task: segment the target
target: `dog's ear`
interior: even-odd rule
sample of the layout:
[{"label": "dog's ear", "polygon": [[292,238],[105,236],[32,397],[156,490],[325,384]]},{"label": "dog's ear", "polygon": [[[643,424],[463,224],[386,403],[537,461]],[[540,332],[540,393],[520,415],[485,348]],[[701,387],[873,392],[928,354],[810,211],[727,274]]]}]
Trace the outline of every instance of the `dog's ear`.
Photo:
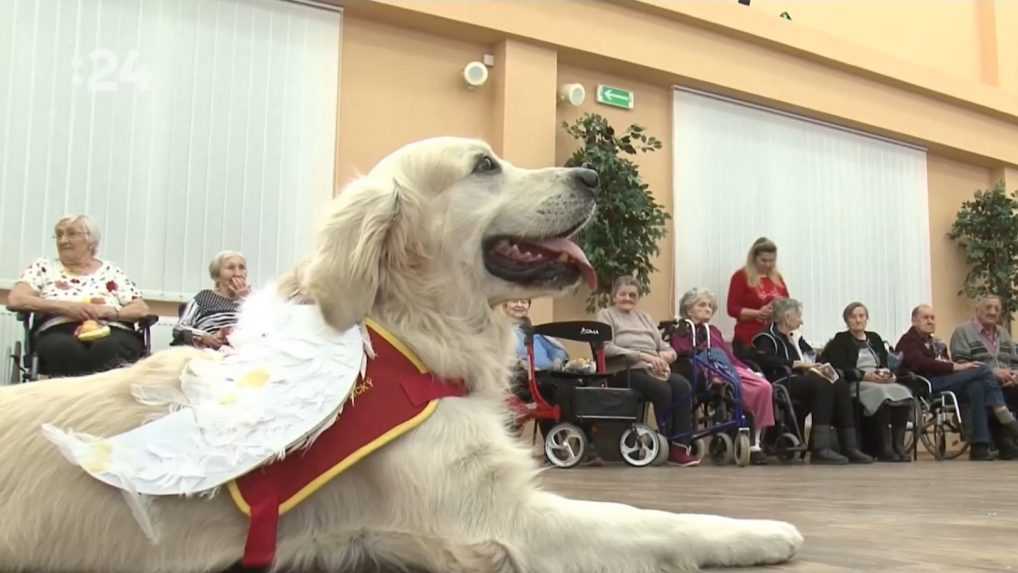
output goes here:
[{"label": "dog's ear", "polygon": [[342,330],[361,320],[371,311],[387,273],[406,273],[419,264],[424,255],[420,234],[413,232],[420,221],[421,201],[417,193],[391,179],[383,180],[368,177],[357,181],[343,190],[337,198],[320,234],[316,250],[304,272],[305,290],[319,305],[326,321],[335,328]]}]

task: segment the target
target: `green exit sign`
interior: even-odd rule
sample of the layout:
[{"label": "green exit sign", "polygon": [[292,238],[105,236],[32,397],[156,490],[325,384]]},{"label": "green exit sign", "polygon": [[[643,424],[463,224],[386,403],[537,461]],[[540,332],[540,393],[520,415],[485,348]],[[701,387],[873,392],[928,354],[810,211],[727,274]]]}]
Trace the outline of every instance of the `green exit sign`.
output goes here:
[{"label": "green exit sign", "polygon": [[597,101],[602,104],[632,110],[634,106],[635,97],[632,91],[605,85],[598,85],[597,90]]}]

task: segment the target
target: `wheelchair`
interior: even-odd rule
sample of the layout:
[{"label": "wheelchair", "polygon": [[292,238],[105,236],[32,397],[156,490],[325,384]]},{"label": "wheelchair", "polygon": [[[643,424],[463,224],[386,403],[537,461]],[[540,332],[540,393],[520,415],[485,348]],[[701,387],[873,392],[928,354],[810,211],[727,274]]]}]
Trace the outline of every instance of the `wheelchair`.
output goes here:
[{"label": "wheelchair", "polygon": [[[535,422],[534,439],[539,425],[545,425],[544,450],[547,461],[557,468],[573,468],[583,460],[589,446],[589,438],[581,426],[598,422],[613,422],[626,424],[618,443],[620,457],[630,466],[639,467],[662,464],[668,459],[669,445],[667,439],[644,423],[647,407],[637,393],[628,388],[609,387],[609,380],[619,375],[607,372],[604,345],[613,338],[610,325],[591,321],[571,321],[544,324],[533,327],[526,337],[528,357],[527,385],[533,402],[525,403],[517,397],[510,398],[510,404],[517,414],[517,424],[530,419]],[[533,342],[534,334],[589,343],[595,362],[594,372],[547,371],[538,373],[535,368]]]},{"label": "wheelchair", "polygon": [[[9,383],[13,384],[30,382],[35,381],[48,374],[35,349],[35,340],[38,329],[49,317],[45,315],[24,311],[8,307],[9,312],[16,313],[17,320],[22,324],[23,330],[22,340],[15,342],[10,355],[13,364],[11,370]],[[142,359],[151,353],[151,328],[160,318],[156,315],[146,315],[137,321],[130,324],[134,333],[140,337],[143,343]]]},{"label": "wheelchair", "polygon": [[[743,411],[738,374],[705,351],[689,357],[681,357],[673,365],[673,370],[688,377],[694,389],[694,423],[697,428],[689,438],[696,456],[709,459],[715,464],[722,465],[734,462],[742,468],[750,463],[750,441],[751,416]],[[801,457],[805,452],[801,420],[783,382],[787,377],[772,382],[775,423],[762,438],[765,452],[786,463]],[[658,326],[665,341],[670,343],[677,334],[686,334],[689,321],[661,321]],[[740,357],[755,372],[760,372],[759,366]],[[710,378],[720,378],[724,384],[711,384]]]},{"label": "wheelchair", "polygon": [[916,398],[910,431],[906,432],[906,450],[912,450],[913,461],[918,458],[918,443],[922,443],[924,448],[938,461],[954,459],[966,453],[969,447],[962,406],[955,393],[951,391],[934,392],[930,381],[922,376],[906,371],[899,374],[898,382],[908,387]]},{"label": "wheelchair", "polygon": [[[680,356],[671,369],[689,379],[693,389],[693,413],[694,429],[692,433],[675,437],[686,439],[691,445],[695,454],[700,458],[709,457],[715,465],[725,465],[734,462],[741,467],[749,465],[751,441],[749,416],[743,409],[739,376],[727,364],[712,353],[708,343],[707,349],[689,356]],[[693,338],[691,347],[697,347],[694,329],[688,319],[671,323],[659,323],[663,339],[670,343],[678,332]]]}]

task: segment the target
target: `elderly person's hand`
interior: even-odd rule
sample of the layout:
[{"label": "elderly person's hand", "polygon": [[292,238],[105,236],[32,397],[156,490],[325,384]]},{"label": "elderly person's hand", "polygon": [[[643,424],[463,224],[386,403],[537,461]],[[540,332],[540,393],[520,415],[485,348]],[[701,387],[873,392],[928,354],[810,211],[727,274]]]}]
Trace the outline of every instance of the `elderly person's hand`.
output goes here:
[{"label": "elderly person's hand", "polygon": [[963,371],[981,367],[983,363],[975,362],[968,362],[964,363],[953,363],[953,368],[955,372]]},{"label": "elderly person's hand", "polygon": [[650,365],[651,370],[656,374],[660,375],[668,373],[670,370],[669,362],[665,361],[661,356],[647,353],[641,353],[641,358]]},{"label": "elderly person's hand", "polygon": [[192,338],[193,345],[200,348],[207,348],[217,350],[223,345],[221,338],[216,335],[208,334],[203,334],[199,335],[195,334]]},{"label": "elderly person's hand", "polygon": [[64,302],[56,309],[58,314],[79,322],[83,322],[89,320],[97,320],[106,318],[106,306],[90,303]]},{"label": "elderly person's hand", "polygon": [[234,298],[243,298],[250,294],[251,289],[246,280],[246,276],[232,276],[225,285],[226,289],[232,294]]},{"label": "elderly person's hand", "polygon": [[666,349],[659,352],[659,357],[663,359],[667,364],[671,364],[673,362],[677,359],[677,353],[672,349]]},{"label": "elderly person's hand", "polygon": [[862,380],[864,381],[876,383],[891,383],[895,381],[895,377],[889,370],[881,369],[874,370],[864,373]]},{"label": "elderly person's hand", "polygon": [[1016,380],[1015,373],[1008,369],[1004,368],[995,368],[993,371],[995,378],[1000,382],[1002,386],[1008,386],[1013,384]]}]

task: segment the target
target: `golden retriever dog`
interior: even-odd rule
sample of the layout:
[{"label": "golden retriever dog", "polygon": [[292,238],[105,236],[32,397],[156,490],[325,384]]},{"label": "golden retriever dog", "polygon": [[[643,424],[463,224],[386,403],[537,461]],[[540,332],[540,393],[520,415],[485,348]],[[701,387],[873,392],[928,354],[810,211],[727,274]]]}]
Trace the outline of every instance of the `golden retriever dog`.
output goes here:
[{"label": "golden retriever dog", "polygon": [[[796,528],[783,522],[642,510],[619,504],[572,500],[541,490],[531,452],[507,431],[505,400],[513,340],[509,324],[492,306],[508,299],[562,294],[592,274],[580,250],[569,240],[594,213],[597,174],[585,169],[520,169],[498,158],[485,143],[469,139],[439,138],[413,144],[396,151],[336,197],[309,258],[279,282],[279,296],[317,305],[328,324],[343,330],[369,317],[402,339],[436,375],[466,381],[470,394],[444,399],[427,422],[348,469],[280,519],[275,570],[343,571],[380,565],[437,572],[548,573],[652,573],[694,571],[703,566],[741,566],[783,562],[793,557],[803,540]],[[66,461],[39,429],[46,423],[104,437],[124,432],[165,411],[138,403],[132,396],[132,385],[178,385],[181,369],[201,352],[174,348],[120,370],[81,378],[45,381],[0,389],[0,567],[6,571],[203,572],[227,569],[242,556],[249,522],[226,495],[152,498],[150,511],[161,532],[158,544],[148,541],[119,492]]]}]

